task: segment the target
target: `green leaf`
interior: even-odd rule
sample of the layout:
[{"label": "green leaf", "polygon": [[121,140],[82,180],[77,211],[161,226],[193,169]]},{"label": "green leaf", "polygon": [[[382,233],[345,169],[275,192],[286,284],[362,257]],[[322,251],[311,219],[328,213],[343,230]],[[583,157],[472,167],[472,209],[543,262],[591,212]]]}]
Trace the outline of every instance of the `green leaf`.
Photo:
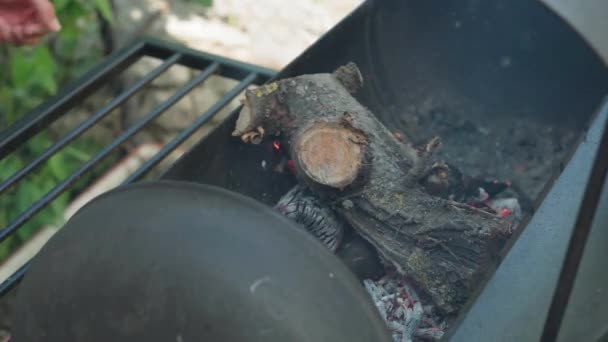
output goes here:
[{"label": "green leaf", "polygon": [[[57,44],[57,48],[55,52],[61,60],[73,60],[77,52],[80,47],[80,38],[82,35],[81,31],[74,22],[66,22],[62,24],[62,28],[59,34]],[[68,68],[60,68],[60,72],[70,73],[72,67]]]},{"label": "green leaf", "polygon": [[26,99],[30,95],[28,91],[31,86],[40,86],[45,92],[53,94],[57,91],[57,85],[54,78],[56,68],[56,64],[47,47],[43,46],[37,46],[28,57],[23,51],[17,50],[13,51],[10,58],[11,80],[14,94]]},{"label": "green leaf", "polygon": [[42,190],[41,192],[36,183],[29,182],[18,185],[17,192],[15,198],[16,212],[13,214],[18,214],[24,211],[30,207],[33,203],[36,200],[43,195]]},{"label": "green leaf", "polygon": [[0,260],[4,260],[6,258],[11,254],[14,249],[14,243],[15,241],[13,237],[10,237],[4,241],[0,244]]},{"label": "green leaf", "polygon": [[16,113],[15,108],[15,103],[16,99],[12,90],[8,86],[2,85],[0,88],[0,126],[0,131],[7,127],[3,125],[10,125],[16,121],[20,117],[20,113]]},{"label": "green leaf", "polygon": [[4,160],[0,161],[0,181],[4,181],[15,173],[24,166],[22,160],[15,155],[8,155]]},{"label": "green leaf", "polygon": [[203,6],[206,7],[211,7],[213,4],[213,0],[196,0],[196,2],[197,2]]},{"label": "green leaf", "polygon": [[71,1],[72,0],[53,0],[53,3],[56,13],[58,13],[62,12]]},{"label": "green leaf", "polygon": [[30,239],[44,224],[43,225],[44,219],[43,215],[42,217],[35,217],[37,218],[31,220],[27,223],[20,227],[16,234],[22,241],[26,241]]},{"label": "green leaf", "polygon": [[48,160],[48,168],[56,180],[60,181],[65,179],[70,175],[71,171],[69,166],[65,159],[63,154],[57,154]]},{"label": "green leaf", "polygon": [[25,89],[28,85],[31,80],[32,72],[35,66],[31,62],[21,51],[12,51],[10,58],[11,82],[13,87],[16,88]]},{"label": "green leaf", "polygon": [[[28,182],[24,183],[17,189],[17,193],[15,197],[16,208],[12,209],[17,215],[25,210],[56,186],[57,182],[45,172],[42,173]],[[49,206],[33,216],[26,224],[17,231],[17,236],[24,241],[28,239],[39,230],[42,226],[54,223],[63,216],[63,211],[69,199],[67,192],[51,202]]]},{"label": "green leaf", "polygon": [[37,156],[43,153],[47,148],[51,146],[52,142],[45,133],[47,132],[43,132],[31,138],[27,145],[27,150],[32,156]]},{"label": "green leaf", "polygon": [[101,14],[103,18],[107,21],[111,23],[113,22],[113,17],[111,5],[109,1],[107,0],[94,0],[94,4],[96,8]]},{"label": "green leaf", "polygon": [[43,46],[38,46],[34,51],[32,58],[32,62],[35,66],[35,75],[36,83],[42,87],[47,93],[54,94],[57,90],[57,85],[54,78],[56,67],[57,67],[53,58],[50,53],[48,48]]},{"label": "green leaf", "polygon": [[0,208],[3,208],[3,210],[0,210],[0,227],[5,227],[9,221],[8,212],[10,209],[10,204],[7,198],[0,198]]},{"label": "green leaf", "polygon": [[65,7],[63,15],[67,18],[73,21],[77,20],[81,17],[87,15],[87,8],[84,3],[82,3],[79,1],[70,1],[70,3]]},{"label": "green leaf", "polygon": [[72,146],[67,146],[65,149],[65,153],[73,157],[81,162],[83,162],[87,161],[91,158],[92,154],[88,153],[85,151],[81,149],[76,148]]},{"label": "green leaf", "polygon": [[59,224],[63,224],[64,218],[64,213],[65,209],[69,203],[69,193],[64,193],[55,200],[51,202],[50,207],[52,215],[52,219],[51,219],[45,223]]}]

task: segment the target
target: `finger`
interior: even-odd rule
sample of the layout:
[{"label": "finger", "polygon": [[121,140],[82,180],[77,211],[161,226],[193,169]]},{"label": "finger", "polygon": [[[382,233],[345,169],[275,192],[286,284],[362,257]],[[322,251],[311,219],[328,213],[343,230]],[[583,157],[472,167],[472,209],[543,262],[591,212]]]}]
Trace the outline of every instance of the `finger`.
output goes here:
[{"label": "finger", "polygon": [[20,39],[20,43],[28,45],[32,45],[38,42],[45,34],[45,32],[36,32],[26,33],[24,30],[24,34]]},{"label": "finger", "polygon": [[16,26],[7,24],[4,20],[0,19],[0,43],[6,43],[20,46],[25,44],[29,45],[37,43],[40,39],[42,34],[34,32],[25,32],[27,31],[25,27]]},{"label": "finger", "polygon": [[44,33],[35,33],[37,32],[30,33],[26,32],[26,27],[18,26],[17,27],[13,26],[14,27],[10,28],[9,37],[7,41],[13,44],[21,46],[24,45],[31,45],[39,41],[41,37],[42,37]]},{"label": "finger", "polygon": [[24,37],[23,28],[22,26],[12,26],[10,29],[10,33],[12,41],[16,42],[20,42],[23,38]]},{"label": "finger", "polygon": [[42,24],[38,23],[29,23],[31,24],[27,24],[23,27],[23,31],[24,35],[37,35],[46,33],[46,28],[47,27]]},{"label": "finger", "polygon": [[22,40],[21,43],[25,45],[33,45],[39,42],[41,38],[40,36],[31,36]]},{"label": "finger", "polygon": [[33,6],[36,10],[40,18],[44,24],[46,28],[52,32],[57,32],[61,29],[61,25],[56,17],[55,10],[52,4],[47,0],[31,0]]},{"label": "finger", "polygon": [[10,36],[10,30],[8,26],[4,20],[0,19],[0,42],[3,42],[9,40]]}]

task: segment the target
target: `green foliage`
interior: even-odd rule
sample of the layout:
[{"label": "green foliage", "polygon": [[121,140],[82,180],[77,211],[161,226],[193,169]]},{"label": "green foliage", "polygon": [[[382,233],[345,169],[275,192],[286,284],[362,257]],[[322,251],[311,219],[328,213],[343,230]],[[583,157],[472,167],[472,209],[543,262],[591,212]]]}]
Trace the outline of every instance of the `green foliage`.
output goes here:
[{"label": "green foliage", "polygon": [[113,22],[113,17],[110,0],[53,0],[57,16],[62,26],[61,31],[50,45],[53,51],[54,56],[63,66],[59,71],[57,78],[60,82],[71,80],[80,75],[94,66],[101,56],[102,50],[99,44],[99,39],[91,39],[91,37],[97,38],[99,25],[97,18],[97,13],[100,13],[104,19],[111,23]]},{"label": "green foliage", "polygon": [[5,119],[7,124],[14,122],[28,110],[35,106],[46,96],[55,93],[57,89],[56,76],[57,66],[47,47],[40,46],[31,49],[23,50],[13,48],[8,51],[8,63],[10,72],[7,77],[2,79],[2,87],[5,91],[0,95],[1,102],[7,108],[2,108],[6,114]]},{"label": "green foliage", "polygon": [[213,0],[190,0],[192,1],[200,4],[204,7],[212,7],[213,3]]},{"label": "green foliage", "polygon": [[[27,209],[36,201],[61,182],[95,151],[95,145],[82,143],[77,146],[68,146],[64,151],[50,158],[46,166],[0,196],[0,226],[5,227],[21,213]],[[48,207],[36,215],[17,231],[15,235],[0,245],[0,259],[4,259],[14,248],[27,239],[45,224],[61,224],[64,210],[70,199],[72,193],[66,192],[53,201]],[[25,151],[19,154],[13,154],[0,161],[0,180],[5,180],[25,165],[27,161],[24,156],[30,154],[38,154],[36,150],[42,150],[50,146],[51,142],[45,135],[37,135],[26,147]]]},{"label": "green foliage", "polygon": [[[5,129],[52,95],[67,81],[73,80],[98,62],[102,56],[97,33],[98,27],[97,12],[110,23],[113,19],[109,0],[53,0],[57,16],[62,26],[60,33],[32,47],[3,47],[0,53],[0,131]],[[92,141],[81,139],[68,146],[47,161],[45,165],[0,196],[0,229],[8,224],[37,200],[62,181],[85,161],[89,159],[98,148]],[[4,259],[12,250],[36,232],[42,225],[61,223],[63,212],[74,192],[70,191],[60,196],[19,230],[15,235],[0,245],[0,260]],[[42,132],[31,139],[17,152],[0,160],[0,182],[5,180],[50,146],[53,141],[48,133]]]}]

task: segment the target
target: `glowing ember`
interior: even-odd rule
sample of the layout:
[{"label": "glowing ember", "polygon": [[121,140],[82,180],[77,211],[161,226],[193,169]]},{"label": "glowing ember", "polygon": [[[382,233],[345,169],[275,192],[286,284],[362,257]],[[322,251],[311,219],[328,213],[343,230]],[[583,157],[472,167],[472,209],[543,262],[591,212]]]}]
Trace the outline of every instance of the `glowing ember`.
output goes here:
[{"label": "glowing ember", "polygon": [[287,161],[287,165],[290,171],[294,173],[296,172],[295,167],[295,163],[294,165],[293,159],[292,161],[291,159]]},{"label": "glowing ember", "polygon": [[506,217],[510,215],[511,213],[509,209],[508,208],[504,208],[500,213],[501,218],[502,217]]},{"label": "glowing ember", "polygon": [[414,289],[402,279],[394,274],[392,275],[387,275],[376,281],[368,279],[364,280],[364,285],[366,289],[392,334],[394,342],[429,340],[439,340],[443,335],[445,324],[436,314],[432,306],[423,306]]},{"label": "glowing ember", "polygon": [[273,141],[272,145],[274,149],[278,151],[279,149],[280,151],[280,143],[277,141]]}]

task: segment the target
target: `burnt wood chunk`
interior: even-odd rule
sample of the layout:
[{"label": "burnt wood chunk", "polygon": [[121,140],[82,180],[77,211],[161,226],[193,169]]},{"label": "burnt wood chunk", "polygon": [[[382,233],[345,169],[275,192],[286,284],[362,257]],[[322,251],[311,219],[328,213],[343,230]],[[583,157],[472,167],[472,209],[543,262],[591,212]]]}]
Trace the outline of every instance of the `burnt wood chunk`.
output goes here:
[{"label": "burnt wood chunk", "polygon": [[275,206],[276,210],[285,216],[291,219],[303,227],[333,252],[336,252],[342,241],[345,230],[344,224],[338,216],[327,206],[311,193],[303,185],[297,185],[281,198]]},{"label": "burnt wood chunk", "polygon": [[445,313],[453,313],[460,309],[476,287],[478,278],[497,257],[514,226],[512,221],[429,193],[424,185],[433,164],[433,153],[442,144],[438,137],[419,147],[410,146],[407,136],[397,140],[394,134],[379,122],[374,114],[356,100],[351,94],[363,85],[363,77],[354,63],[349,63],[331,73],[309,74],[280,80],[260,87],[248,89],[233,135],[249,143],[258,143],[266,136],[279,137],[288,150],[300,182],[326,203],[359,234],[374,246],[384,261],[412,279]]}]

